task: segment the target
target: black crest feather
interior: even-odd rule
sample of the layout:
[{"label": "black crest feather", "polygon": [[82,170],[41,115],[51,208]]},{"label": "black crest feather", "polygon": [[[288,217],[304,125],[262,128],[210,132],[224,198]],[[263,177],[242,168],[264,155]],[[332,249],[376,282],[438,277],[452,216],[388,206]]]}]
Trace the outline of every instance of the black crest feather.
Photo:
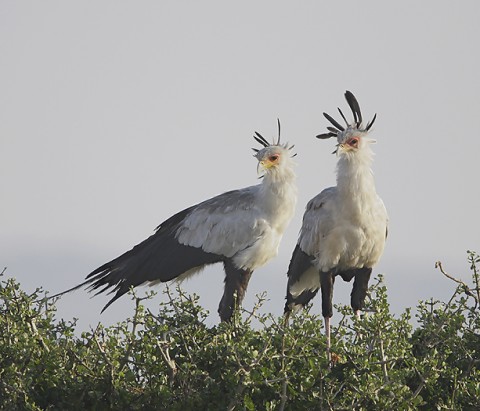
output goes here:
[{"label": "black crest feather", "polygon": [[362,122],[362,116],[360,108],[357,100],[353,94],[348,89],[345,93],[345,97],[352,111],[357,128],[358,126],[359,128]]},{"label": "black crest feather", "polygon": [[[258,132],[255,132],[254,139],[260,144],[264,147],[268,147],[272,145],[280,145],[281,131],[281,126],[280,121],[277,117],[278,132],[278,136],[277,141],[278,142],[270,143]],[[254,151],[258,152],[260,150],[254,149]]]},{"label": "black crest feather", "polygon": [[278,139],[276,144],[279,145],[280,143],[281,127],[279,118],[277,118],[278,130]]},{"label": "black crest feather", "polygon": [[254,139],[260,144],[265,147],[271,146],[270,145],[270,144],[260,133],[256,132],[255,131]]},{"label": "black crest feather", "polygon": [[[347,90],[344,95],[351,110],[353,115],[354,120],[354,124],[349,124],[348,120],[340,108],[338,110],[347,127],[353,127],[361,131],[369,131],[376,119],[376,113],[374,116],[364,129],[361,128],[363,120],[360,107],[358,102],[353,93]],[[326,119],[333,125],[333,127],[329,126],[327,127],[328,133],[323,133],[316,136],[317,138],[322,139],[327,139],[332,137],[336,137],[340,132],[345,131],[345,127],[340,124],[340,123],[327,113],[324,112],[323,114]]]},{"label": "black crest feather", "polygon": [[345,130],[343,126],[342,126],[332,117],[327,113],[324,112],[323,114],[326,119],[331,122],[332,125],[338,129],[338,130],[343,131]]},{"label": "black crest feather", "polygon": [[368,132],[374,123],[376,119],[376,114],[375,114],[371,121],[367,124],[366,129]]}]

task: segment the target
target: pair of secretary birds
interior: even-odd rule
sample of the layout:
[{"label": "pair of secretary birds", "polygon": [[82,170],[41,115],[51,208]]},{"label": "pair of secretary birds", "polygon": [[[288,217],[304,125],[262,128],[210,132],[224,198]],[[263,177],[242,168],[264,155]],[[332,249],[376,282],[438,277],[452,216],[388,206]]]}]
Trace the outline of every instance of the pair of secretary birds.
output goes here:
[{"label": "pair of secretary birds", "polygon": [[[224,193],[179,212],[160,224],[153,235],[120,256],[91,272],[83,283],[56,296],[85,286],[100,293],[108,289],[115,294],[102,311],[133,287],[148,283],[152,284],[183,279],[214,263],[222,263],[225,271],[225,286],[218,310],[221,320],[228,321],[243,299],[251,276],[255,269],[264,265],[276,255],[283,233],[294,214],[296,202],[296,190],[292,145],[280,143],[280,125],[278,121],[278,140],[270,144],[260,133],[255,133],[254,139],[263,147],[254,151],[263,178],[261,184]],[[330,347],[330,318],[333,314],[332,309],[333,286],[336,275],[347,281],[354,279],[351,304],[357,316],[363,306],[372,269],[382,254],[386,238],[388,217],[383,203],[376,193],[371,167],[373,153],[369,145],[375,140],[368,139],[368,133],[377,115],[364,127],[359,105],[353,94],[347,90],[345,97],[353,114],[353,122],[348,122],[342,111],[338,109],[346,125],[343,126],[327,113],[323,114],[333,127],[327,127],[328,133],[316,136],[322,139],[336,137],[338,143],[334,152],[338,156],[337,185],[324,190],[307,204],[299,237],[288,270],[288,281],[285,314],[287,318],[291,311],[306,305],[321,288],[323,316],[325,320],[328,351]]]}]

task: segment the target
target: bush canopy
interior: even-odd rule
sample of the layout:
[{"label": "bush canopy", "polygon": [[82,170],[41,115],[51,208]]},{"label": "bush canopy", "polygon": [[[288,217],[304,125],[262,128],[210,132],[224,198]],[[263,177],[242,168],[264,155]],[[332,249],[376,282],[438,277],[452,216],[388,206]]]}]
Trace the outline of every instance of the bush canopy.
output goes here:
[{"label": "bush canopy", "polygon": [[306,310],[293,317],[287,326],[283,319],[260,313],[266,295],[257,296],[258,302],[250,312],[242,308],[231,323],[206,326],[208,313],[200,306],[196,295],[186,295],[179,287],[175,292],[167,287],[168,303],[160,303],[156,314],[144,307],[143,300],[154,296],[153,292],[143,298],[134,297],[136,304],[132,317],[111,327],[99,326],[77,337],[75,320],[57,319],[55,304],[40,288],[28,295],[13,278],[0,277],[0,410],[363,410],[480,410],[480,326],[479,311],[480,293],[478,268],[480,256],[470,251],[468,257],[473,283],[467,284],[450,275],[437,263],[439,270],[456,284],[448,301],[421,301],[416,308],[416,327],[412,326],[410,309],[397,316],[390,312],[383,276],[378,276],[370,288],[365,314],[358,320],[348,306],[336,305],[340,321],[332,330],[332,364],[327,359],[322,319]]}]

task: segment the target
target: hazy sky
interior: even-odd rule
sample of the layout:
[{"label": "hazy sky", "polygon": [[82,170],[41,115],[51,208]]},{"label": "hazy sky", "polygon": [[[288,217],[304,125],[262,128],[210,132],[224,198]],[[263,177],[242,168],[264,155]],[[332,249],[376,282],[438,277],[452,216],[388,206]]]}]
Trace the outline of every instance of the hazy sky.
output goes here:
[{"label": "hazy sky", "polygon": [[[257,292],[268,291],[267,310],[279,315],[283,310],[287,268],[308,199],[335,182],[334,142],[314,138],[328,126],[321,112],[335,113],[337,106],[347,107],[342,94],[348,89],[357,96],[366,118],[378,114],[372,137],[376,139],[374,170],[377,186],[390,214],[389,238],[383,258],[373,272],[384,273],[393,310],[398,313],[422,299],[448,297],[455,287],[433,267],[438,258],[453,275],[469,280],[466,249],[480,250],[479,136],[480,100],[480,3],[476,1],[364,1],[360,2],[208,1],[65,1],[19,2],[3,0],[0,5],[0,264],[29,291],[41,286],[53,294],[81,282],[90,271],[127,250],[151,234],[156,226],[175,212],[224,191],[258,183],[252,136],[255,130],[270,138],[276,134],[276,118],[281,118],[283,138],[296,145],[299,196],[297,212],[284,237],[278,257],[252,276],[245,304],[249,309]],[[78,291],[59,301],[59,315],[66,318],[78,317],[80,327],[123,320],[132,314],[133,303],[125,296],[100,316],[100,310],[109,298]],[[212,311],[212,323],[217,321],[216,309],[224,286],[221,267],[210,268],[184,286],[188,291],[200,294],[202,304]],[[336,282],[334,302],[348,303],[351,284]],[[320,312],[318,297],[314,308]]]}]

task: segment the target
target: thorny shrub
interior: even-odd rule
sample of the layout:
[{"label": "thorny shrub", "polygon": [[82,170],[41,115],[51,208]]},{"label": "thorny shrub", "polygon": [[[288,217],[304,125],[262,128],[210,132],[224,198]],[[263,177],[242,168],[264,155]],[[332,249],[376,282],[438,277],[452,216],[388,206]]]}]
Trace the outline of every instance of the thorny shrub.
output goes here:
[{"label": "thorny shrub", "polygon": [[473,284],[468,285],[447,273],[439,262],[438,270],[457,284],[451,298],[445,302],[428,300],[419,303],[416,312],[417,327],[413,329],[410,308],[398,316],[391,313],[387,299],[387,290],[381,275],[371,287],[365,313],[361,319],[356,319],[348,306],[336,306],[341,319],[332,331],[332,364],[327,361],[322,319],[307,310],[292,318],[289,324],[259,310],[267,295],[258,296],[258,303],[251,311],[241,310],[230,324],[206,325],[207,312],[200,306],[196,295],[187,295],[180,289],[174,292],[167,288],[169,303],[160,303],[157,314],[145,309],[140,298],[134,296],[136,304],[132,317],[112,327],[101,326],[76,336],[75,322],[56,318],[55,302],[47,298],[41,288],[28,295],[13,278],[0,281],[0,410],[353,410],[480,410],[480,382],[479,255],[469,251],[468,256]]}]

